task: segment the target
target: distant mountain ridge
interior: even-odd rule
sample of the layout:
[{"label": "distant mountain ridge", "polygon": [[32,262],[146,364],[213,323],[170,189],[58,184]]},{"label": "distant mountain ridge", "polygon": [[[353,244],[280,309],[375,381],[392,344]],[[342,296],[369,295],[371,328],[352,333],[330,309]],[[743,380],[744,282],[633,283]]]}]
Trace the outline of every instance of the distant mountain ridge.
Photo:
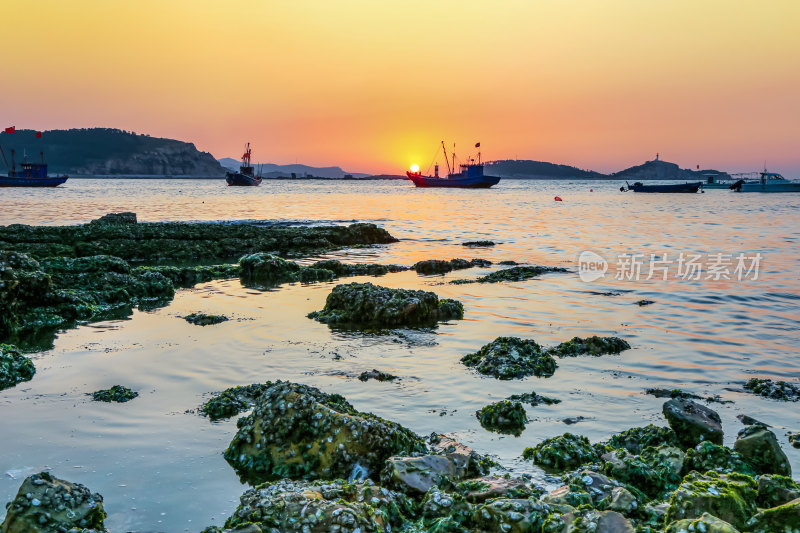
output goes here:
[{"label": "distant mountain ridge", "polygon": [[[281,177],[300,177],[316,177],[334,179],[343,179],[347,174],[355,178],[362,178],[370,175],[363,173],[347,172],[338,166],[322,167],[316,167],[300,164],[295,164],[281,165],[269,163],[252,163],[258,173],[259,170],[264,177],[270,178]],[[227,169],[233,171],[238,171],[242,161],[226,157],[218,160],[221,165]]]},{"label": "distant mountain ridge", "polygon": [[494,175],[507,178],[528,179],[573,179],[646,180],[671,180],[704,181],[709,174],[717,175],[720,179],[732,177],[727,173],[711,169],[699,170],[682,169],[676,164],[657,159],[610,174],[605,174],[594,171],[580,169],[572,166],[527,160],[508,160],[490,161],[485,164],[485,171],[487,175]]},{"label": "distant mountain ridge", "polygon": [[108,128],[90,128],[86,129],[53,130],[44,131],[39,139],[34,130],[17,130],[13,133],[0,133],[0,144],[10,160],[10,149],[15,149],[17,163],[21,163],[26,152],[29,160],[39,161],[39,152],[43,152],[51,174],[59,173],[74,176],[107,176],[111,177],[140,176],[223,177],[225,172],[223,168],[210,153],[200,151],[191,143]]}]

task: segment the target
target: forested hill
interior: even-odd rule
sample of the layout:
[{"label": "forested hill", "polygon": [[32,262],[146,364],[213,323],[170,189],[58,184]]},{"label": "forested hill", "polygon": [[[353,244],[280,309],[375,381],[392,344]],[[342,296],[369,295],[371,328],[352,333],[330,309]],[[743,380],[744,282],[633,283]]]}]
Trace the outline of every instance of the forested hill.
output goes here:
[{"label": "forested hill", "polygon": [[17,130],[13,133],[0,133],[0,144],[10,165],[10,150],[15,149],[17,164],[23,160],[23,154],[27,154],[28,160],[37,162],[41,159],[39,153],[43,152],[51,174],[59,173],[74,176],[166,176],[223,177],[226,171],[210,153],[201,152],[191,143],[108,128],[90,128],[86,129],[52,130],[42,132],[41,138],[37,138],[34,130]]},{"label": "forested hill", "polygon": [[555,179],[601,179],[606,177],[605,175],[594,171],[584,170],[571,166],[546,162],[526,160],[499,160],[485,163],[485,174],[490,175],[512,178]]}]

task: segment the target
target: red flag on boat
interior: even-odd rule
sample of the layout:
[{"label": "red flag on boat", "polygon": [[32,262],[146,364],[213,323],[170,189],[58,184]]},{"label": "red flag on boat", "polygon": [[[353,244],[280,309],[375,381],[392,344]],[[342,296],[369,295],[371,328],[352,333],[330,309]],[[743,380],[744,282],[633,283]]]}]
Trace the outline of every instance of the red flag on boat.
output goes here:
[{"label": "red flag on boat", "polygon": [[15,131],[15,126],[10,126],[12,127],[6,127],[5,129],[5,133],[14,133]]},{"label": "red flag on boat", "polygon": [[42,133],[41,131],[37,131],[35,134],[36,138],[40,138],[42,137]]},{"label": "red flag on boat", "polygon": [[480,147],[480,142],[479,142],[475,144],[475,147],[478,148]]}]

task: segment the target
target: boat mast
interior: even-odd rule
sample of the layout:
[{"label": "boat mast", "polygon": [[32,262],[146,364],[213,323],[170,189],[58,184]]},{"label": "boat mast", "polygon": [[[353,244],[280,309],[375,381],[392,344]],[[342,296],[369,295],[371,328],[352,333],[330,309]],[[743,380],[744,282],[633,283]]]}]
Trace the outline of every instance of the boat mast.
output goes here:
[{"label": "boat mast", "polygon": [[445,157],[445,160],[448,167],[448,175],[454,173],[451,170],[450,164],[444,141],[441,141],[442,146]]},{"label": "boat mast", "polygon": [[2,146],[0,146],[0,155],[2,155],[2,158],[6,167],[9,168],[8,162],[5,155],[4,151],[2,150]]}]

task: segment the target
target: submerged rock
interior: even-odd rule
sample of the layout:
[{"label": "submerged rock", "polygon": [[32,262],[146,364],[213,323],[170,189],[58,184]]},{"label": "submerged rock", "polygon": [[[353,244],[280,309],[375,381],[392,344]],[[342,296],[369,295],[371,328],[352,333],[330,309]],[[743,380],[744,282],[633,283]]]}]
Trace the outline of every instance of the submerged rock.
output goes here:
[{"label": "submerged rock", "polygon": [[6,344],[0,344],[0,390],[6,389],[25,381],[30,381],[33,377],[36,371],[35,367],[31,359],[21,354],[14,346]]},{"label": "submerged rock", "polygon": [[568,272],[567,269],[559,267],[533,266],[517,266],[496,271],[476,279],[477,283],[494,283],[508,281],[521,281],[540,276],[545,273],[556,272]]},{"label": "submerged rock", "polygon": [[91,394],[93,401],[124,403],[136,398],[139,394],[131,389],[120,385],[114,385],[109,389],[99,390],[92,393]]},{"label": "submerged rock", "polygon": [[309,317],[327,324],[356,327],[360,329],[371,328],[413,326],[433,326],[438,321],[463,318],[463,304],[454,300],[444,299],[440,300],[435,293],[418,290],[394,289],[378,286],[368,283],[350,283],[336,286],[328,296],[325,307],[321,311],[310,313]]},{"label": "submerged rock", "polygon": [[408,267],[392,264],[387,265],[379,264],[368,264],[362,263],[350,264],[342,263],[337,260],[323,260],[310,265],[316,269],[328,270],[334,273],[336,277],[364,275],[373,276],[380,276],[389,273],[399,272],[408,270]]},{"label": "submerged rock", "polygon": [[229,418],[249,409],[253,406],[256,400],[267,390],[273,385],[270,381],[263,384],[254,384],[229,388],[214,396],[202,405],[200,409],[201,413],[207,416],[213,421]]},{"label": "submerged rock", "polygon": [[635,302],[639,307],[650,305],[655,303],[654,301],[650,300],[643,299],[636,302]]},{"label": "submerged rock", "polygon": [[120,213],[110,213],[91,221],[90,224],[137,224],[137,217],[135,213],[131,212],[122,212]]},{"label": "submerged rock", "polygon": [[186,321],[192,324],[203,326],[217,324],[229,320],[226,316],[222,315],[212,315],[199,312],[195,312],[183,317]]},{"label": "submerged rock", "polygon": [[324,393],[315,388],[293,383],[277,381],[255,400],[253,412],[237,421],[238,431],[223,455],[243,480],[257,483],[281,478],[304,479],[328,479],[370,476],[375,478],[389,456],[425,453],[426,447],[421,438],[398,424],[384,420],[372,414],[356,411],[341,395]]},{"label": "submerged rock", "polygon": [[800,387],[798,384],[781,381],[773,381],[769,379],[752,378],[745,383],[744,389],[761,396],[772,399],[784,401],[790,401],[795,402],[800,400]]},{"label": "submerged rock", "polygon": [[483,259],[474,259],[470,260],[460,259],[453,259],[448,261],[442,260],[426,260],[417,262],[412,268],[419,274],[427,275],[442,274],[455,270],[465,269],[477,266],[485,267],[491,265],[491,262]]},{"label": "submerged rock", "polygon": [[520,402],[515,402],[504,400],[499,402],[493,403],[485,406],[480,410],[476,412],[476,416],[480,422],[481,426],[490,431],[518,436],[524,431],[527,421],[526,411]]},{"label": "submerged rock", "polygon": [[533,447],[524,448],[523,458],[529,460],[546,470],[553,472],[560,472],[598,461],[599,457],[594,448],[586,437],[567,433],[563,435],[547,439]]},{"label": "submerged rock", "polygon": [[734,449],[742,458],[753,466],[758,473],[765,474],[775,474],[791,476],[791,465],[786,455],[782,450],[774,433],[765,427],[756,425],[751,425],[741,430],[734,445]]},{"label": "submerged rock", "polygon": [[737,529],[727,522],[705,512],[701,517],[693,519],[686,519],[677,521],[670,524],[665,533],[740,533]]},{"label": "submerged rock", "polygon": [[788,440],[791,445],[796,448],[800,448],[800,432],[790,432],[788,433],[787,434]]},{"label": "submerged rock", "polygon": [[378,369],[374,369],[370,371],[365,371],[361,373],[358,377],[359,380],[365,382],[371,379],[383,382],[386,381],[392,381],[399,378],[397,376],[377,370]]},{"label": "submerged rock", "polygon": [[739,474],[720,475],[713,472],[701,473],[691,472],[683,480],[680,486],[672,494],[669,501],[670,505],[666,518],[667,523],[685,519],[700,518],[704,513],[708,513],[725,521],[739,529],[750,531],[745,525],[750,517],[756,513],[756,483],[751,477]]},{"label": "submerged rock", "polygon": [[529,392],[531,393],[523,393],[510,396],[506,399],[510,401],[515,401],[528,404],[535,407],[541,404],[550,405],[561,403],[560,399],[553,398],[539,395],[534,391]]},{"label": "submerged rock", "polygon": [[515,337],[499,337],[490,343],[482,347],[478,352],[464,356],[461,360],[466,366],[475,368],[479,373],[504,380],[517,379],[533,375],[539,377],[547,377],[552,376],[556,369],[557,365],[550,353],[543,352],[542,348],[535,341],[522,339]]},{"label": "submerged rock", "polygon": [[83,485],[59,479],[46,472],[42,472],[30,476],[24,481],[13,501],[7,504],[7,515],[0,528],[1,533],[50,533],[84,529],[104,531],[104,520],[106,516],[103,506],[103,499],[101,495],[92,493]]},{"label": "submerged rock", "polygon": [[768,509],[764,509],[751,518],[743,529],[748,532],[757,533],[783,533],[794,532],[800,530],[800,498],[782,505]]},{"label": "submerged rock", "polygon": [[479,240],[477,241],[471,241],[463,242],[461,246],[474,247],[489,247],[494,246],[497,244],[490,240]]},{"label": "submerged rock", "polygon": [[670,425],[677,435],[679,442],[687,447],[693,447],[704,441],[710,441],[716,444],[722,445],[723,435],[720,416],[714,411],[687,399],[673,399],[666,402],[663,406],[663,413]]},{"label": "submerged rock", "polygon": [[594,336],[585,338],[575,337],[569,341],[562,343],[555,347],[548,350],[549,353],[558,357],[572,357],[582,355],[587,355],[598,356],[606,354],[617,354],[625,350],[630,349],[630,345],[624,340],[617,337],[603,337]]}]

